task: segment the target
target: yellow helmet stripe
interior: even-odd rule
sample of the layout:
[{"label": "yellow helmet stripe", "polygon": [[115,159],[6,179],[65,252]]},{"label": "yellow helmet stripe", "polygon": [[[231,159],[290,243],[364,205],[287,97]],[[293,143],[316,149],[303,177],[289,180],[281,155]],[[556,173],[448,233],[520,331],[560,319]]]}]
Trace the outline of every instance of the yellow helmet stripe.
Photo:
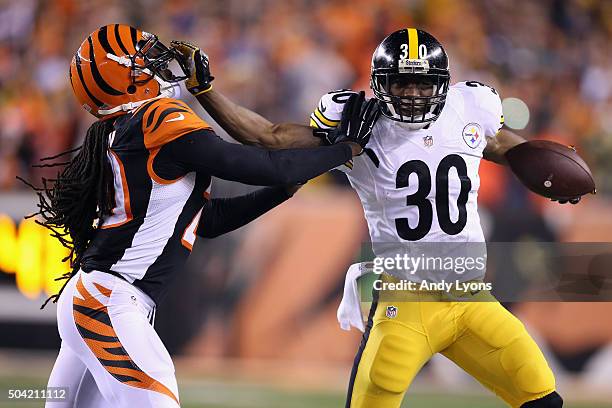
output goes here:
[{"label": "yellow helmet stripe", "polygon": [[414,28],[409,28],[407,29],[408,33],[408,41],[409,59],[418,59],[418,47],[419,49],[418,35],[417,30]]}]

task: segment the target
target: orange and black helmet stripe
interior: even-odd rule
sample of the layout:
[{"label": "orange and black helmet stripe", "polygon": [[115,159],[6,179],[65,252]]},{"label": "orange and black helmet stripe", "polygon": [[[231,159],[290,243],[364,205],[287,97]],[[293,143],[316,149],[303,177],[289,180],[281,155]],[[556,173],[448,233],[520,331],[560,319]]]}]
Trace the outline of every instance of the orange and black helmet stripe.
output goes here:
[{"label": "orange and black helmet stripe", "polygon": [[87,39],[89,46],[89,62],[91,73],[93,77],[94,81],[99,89],[104,92],[110,95],[117,96],[124,95],[124,92],[119,91],[113,88],[109,83],[105,81],[97,67],[92,39],[91,34]]},{"label": "orange and black helmet stripe", "polygon": [[[72,61],[70,69],[70,79],[75,94],[80,104],[97,116],[103,116],[98,110],[105,110],[129,103],[149,99],[158,95],[161,90],[157,81],[150,81],[146,78],[152,79],[149,74],[141,73],[145,80],[139,79],[141,83],[134,83],[133,68],[122,64],[109,57],[109,54],[116,57],[135,57],[137,42],[142,40],[142,31],[124,24],[112,24],[100,28],[89,35],[81,45]],[[136,58],[136,63],[143,63]]]},{"label": "orange and black helmet stripe", "polygon": [[124,54],[125,55],[132,55],[136,52],[135,45],[138,41],[136,28],[115,24],[113,29],[115,41],[116,41],[119,47]]},{"label": "orange and black helmet stripe", "polygon": [[[121,343],[114,329],[106,306],[99,301],[88,292],[83,283],[80,276],[76,286],[80,297],[73,296],[73,316],[78,331],[88,347],[107,371],[116,379],[122,383],[131,386],[161,393],[168,396],[178,403],[178,399],[170,389],[148,375],[132,360]],[[103,296],[110,298],[113,291],[94,282],[94,285]]]},{"label": "orange and black helmet stripe", "polygon": [[112,47],[109,41],[109,35],[108,30],[109,26],[102,26],[98,31],[98,40],[103,49],[108,53],[119,56],[120,54],[117,50]]},{"label": "orange and black helmet stripe", "polygon": [[[76,86],[80,87],[86,94],[96,107],[101,107],[104,103],[98,99],[93,95],[86,82],[84,76],[82,69],[80,51],[75,55],[75,60],[76,64],[75,64],[78,77],[79,81],[73,84],[73,88],[75,88],[75,92],[77,91]],[[70,76],[72,81],[72,73]]]}]

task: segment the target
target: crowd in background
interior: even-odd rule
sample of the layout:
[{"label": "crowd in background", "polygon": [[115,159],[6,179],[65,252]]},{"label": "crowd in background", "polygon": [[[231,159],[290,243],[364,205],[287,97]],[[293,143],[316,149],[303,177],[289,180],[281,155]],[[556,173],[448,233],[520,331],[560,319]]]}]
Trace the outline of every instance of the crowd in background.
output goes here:
[{"label": "crowd in background", "polygon": [[[546,137],[577,145],[598,176],[612,171],[612,130],[612,81],[612,56],[609,45],[612,34],[612,2],[592,0],[552,0],[532,1],[482,0],[464,1],[442,0],[229,0],[223,1],[169,0],[100,1],[88,0],[0,0],[0,190],[22,188],[15,179],[16,174],[36,175],[30,167],[37,159],[78,145],[92,119],[73,100],[68,77],[68,66],[74,53],[86,35],[102,25],[116,22],[127,23],[157,34],[167,43],[172,39],[183,39],[199,44],[210,56],[216,87],[234,100],[274,120],[305,122],[310,112],[322,93],[341,88],[368,89],[371,52],[386,34],[400,28],[413,25],[431,32],[442,42],[450,56],[453,82],[474,79],[495,86],[503,97],[517,96],[527,103],[532,117],[523,134],[530,137]],[[612,192],[611,181],[598,177],[599,191]]]},{"label": "crowd in background", "polygon": [[[474,79],[495,87],[502,97],[517,97],[526,102],[531,112],[529,124],[520,134],[529,138],[546,138],[575,145],[593,170],[600,194],[612,194],[612,145],[612,20],[612,1],[582,0],[201,0],[0,0],[0,193],[26,188],[15,179],[16,174],[34,179],[49,170],[30,167],[39,159],[79,145],[94,118],[77,105],[70,88],[67,69],[74,53],[88,34],[104,24],[126,23],[158,35],[165,44],[178,38],[198,44],[210,57],[215,87],[233,100],[260,113],[274,121],[308,122],[308,116],[322,94],[338,88],[369,89],[370,63],[373,50],[389,32],[412,25],[427,30],[443,44],[450,57],[452,82]],[[202,316],[206,316],[208,332],[217,325],[229,333],[232,320],[227,318],[244,301],[245,281],[253,275],[252,264],[242,270],[231,263],[244,257],[233,257],[234,252],[248,237],[232,235],[198,245],[189,268],[198,273],[184,273],[161,315],[157,326],[171,351],[180,350],[202,326]],[[529,235],[536,240],[553,241],[557,239],[541,216],[531,195],[500,167],[483,163],[479,199],[493,213],[490,242],[515,242]],[[332,323],[342,282],[341,272],[330,285],[329,294],[314,310],[328,310]],[[226,354],[237,355],[239,348],[219,334],[216,343]],[[238,195],[241,185],[220,182],[214,185],[226,195]],[[280,234],[267,231],[264,239],[250,239],[259,245]],[[184,94],[185,100],[204,116],[191,96]],[[300,247],[320,240],[315,237],[299,243]],[[601,329],[597,319],[581,319]],[[185,316],[179,329],[174,315]],[[593,226],[589,226],[587,239],[594,239]],[[227,338],[252,339],[243,334]],[[286,247],[270,252],[286,254]],[[298,216],[305,213],[298,201]],[[335,324],[328,333],[337,336]],[[487,229],[487,217],[480,216]],[[350,254],[339,262],[349,262]],[[536,315],[550,317],[539,310]],[[609,237],[609,228],[601,236]],[[329,259],[338,259],[336,251]],[[334,265],[336,272],[345,270]],[[312,332],[302,338],[313,338]]]}]

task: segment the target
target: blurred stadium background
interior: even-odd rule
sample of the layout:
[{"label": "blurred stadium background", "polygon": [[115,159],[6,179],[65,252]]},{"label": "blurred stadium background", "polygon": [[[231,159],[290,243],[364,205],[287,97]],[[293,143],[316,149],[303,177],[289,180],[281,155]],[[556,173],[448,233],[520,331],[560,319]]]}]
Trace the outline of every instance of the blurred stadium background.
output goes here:
[{"label": "blurred stadium background", "polygon": [[[480,206],[488,240],[500,241],[612,242],[612,0],[315,0],[135,0],[127,2],[116,0],[0,0],[0,391],[0,406],[13,406],[6,398],[6,388],[44,387],[59,345],[53,304],[39,312],[40,303],[58,287],[52,280],[67,268],[59,263],[64,250],[34,224],[22,218],[36,208],[33,194],[16,180],[16,174],[35,180],[48,173],[32,166],[38,159],[80,144],[92,118],[74,102],[68,79],[68,63],[84,37],[99,26],[116,22],[128,23],[158,34],[164,42],[179,38],[198,43],[211,57],[215,87],[236,101],[276,121],[305,122],[322,93],[341,88],[368,89],[371,52],[387,33],[406,26],[418,26],[436,35],[451,56],[452,81],[476,80],[495,86],[504,100],[506,123],[525,137],[550,139],[574,145],[590,165],[598,185],[598,195],[586,197],[579,206],[558,206],[527,192],[506,169],[484,162],[481,168]],[[189,407],[340,407],[360,333],[340,331],[335,318],[347,266],[355,260],[368,235],[359,202],[341,175],[332,173],[309,183],[294,199],[245,228],[216,240],[197,243],[193,254],[158,313],[156,327],[175,360],[183,404]],[[558,379],[559,388],[571,407],[612,407],[612,303],[514,303],[511,308],[526,323],[546,353]],[[503,406],[444,359],[434,359],[423,371],[404,402],[410,407],[496,407]],[[248,187],[215,180],[213,195],[224,196],[242,194]],[[184,99],[196,108],[191,96]]]}]

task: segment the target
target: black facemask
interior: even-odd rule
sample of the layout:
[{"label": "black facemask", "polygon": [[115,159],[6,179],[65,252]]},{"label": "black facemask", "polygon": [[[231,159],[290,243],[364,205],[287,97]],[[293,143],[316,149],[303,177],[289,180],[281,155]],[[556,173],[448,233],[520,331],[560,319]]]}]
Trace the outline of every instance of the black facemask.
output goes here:
[{"label": "black facemask", "polygon": [[[145,34],[148,38],[140,40],[136,45],[136,53],[131,57],[133,74],[134,80],[134,84],[142,84],[148,82],[152,77],[142,80],[136,80],[142,71],[146,69],[167,82],[173,83],[182,81],[188,78],[187,73],[188,69],[176,53],[176,51],[166,46],[154,34]],[[136,64],[136,58],[142,58],[144,61],[144,65]],[[177,71],[181,71],[180,74],[176,74]],[[173,66],[177,64],[178,68]]]}]

